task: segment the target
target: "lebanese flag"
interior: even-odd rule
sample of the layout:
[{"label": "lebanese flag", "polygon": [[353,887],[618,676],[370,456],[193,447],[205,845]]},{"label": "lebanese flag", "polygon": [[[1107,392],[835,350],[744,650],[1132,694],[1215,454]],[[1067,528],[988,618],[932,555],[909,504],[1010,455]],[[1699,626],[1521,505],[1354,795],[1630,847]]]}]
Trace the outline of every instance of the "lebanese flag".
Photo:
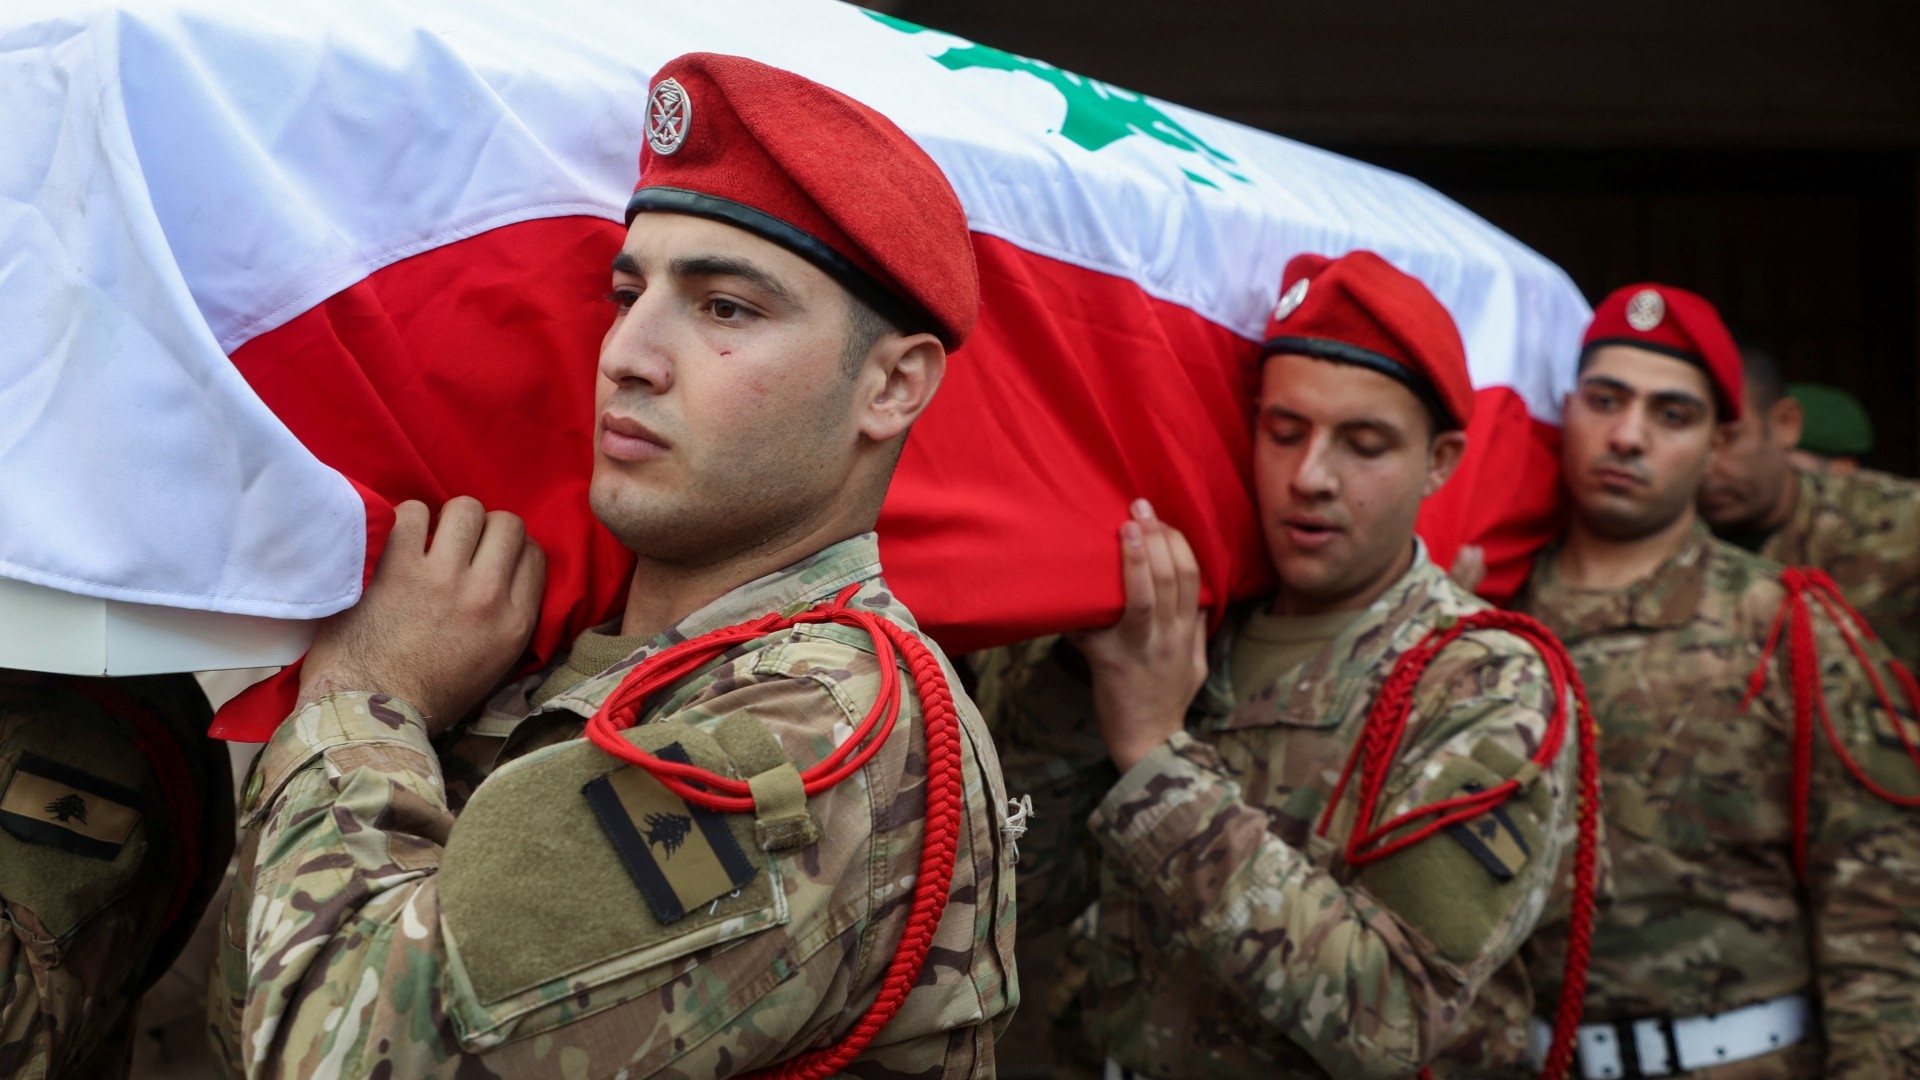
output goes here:
[{"label": "lebanese flag", "polygon": [[[1424,509],[1420,530],[1443,565],[1465,541],[1488,547],[1488,593],[1512,590],[1555,523],[1557,404],[1569,386],[1587,306],[1561,270],[1427,187],[1390,173],[961,39],[827,0],[729,0],[696,4],[359,0],[296,6],[165,0],[131,5],[15,0],[0,18],[0,327],[0,575],[104,599],[288,619],[317,619],[355,602],[400,501],[468,495],[523,516],[550,558],[547,598],[527,663],[542,663],[622,604],[630,560],[587,509],[595,356],[612,311],[602,301],[638,154],[651,71],[693,49],[743,54],[808,75],[880,109],[923,145],[952,180],[973,228],[984,299],[981,323],[910,439],[879,526],[887,575],[926,628],[952,653],[1113,620],[1121,602],[1116,528],[1137,495],[1193,539],[1215,607],[1271,586],[1248,483],[1250,402],[1257,342],[1290,256],[1371,248],[1428,284],[1460,324],[1479,398],[1462,470]],[[260,741],[290,709],[295,677],[286,672],[227,706],[215,724],[221,737]]]}]

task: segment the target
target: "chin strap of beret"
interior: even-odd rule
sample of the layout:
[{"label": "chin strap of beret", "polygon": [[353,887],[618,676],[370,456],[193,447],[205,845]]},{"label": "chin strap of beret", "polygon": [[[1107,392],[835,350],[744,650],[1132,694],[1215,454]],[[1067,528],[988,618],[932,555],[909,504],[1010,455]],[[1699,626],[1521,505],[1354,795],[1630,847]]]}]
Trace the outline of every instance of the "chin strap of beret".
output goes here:
[{"label": "chin strap of beret", "polygon": [[[1765,688],[1770,663],[1784,633],[1788,646],[1789,681],[1794,701],[1792,808],[1795,845],[1793,854],[1797,874],[1803,882],[1807,879],[1809,818],[1815,715],[1840,761],[1862,786],[1886,802],[1905,808],[1920,807],[1920,796],[1901,796],[1873,780],[1848,750],[1834,727],[1821,686],[1820,664],[1814,636],[1809,596],[1828,614],[1865,672],[1910,761],[1920,770],[1920,752],[1895,708],[1883,678],[1861,642],[1878,640],[1866,622],[1842,597],[1835,582],[1822,570],[1789,566],[1780,575],[1787,594],[1776,613],[1762,655],[1738,709],[1743,713]],[[1886,665],[1915,710],[1920,712],[1920,685],[1899,661],[1889,658]]]},{"label": "chin strap of beret", "polygon": [[792,616],[771,614],[674,645],[638,664],[588,723],[587,736],[605,752],[644,769],[688,803],[728,814],[755,811],[754,793],[749,783],[649,754],[618,734],[636,723],[648,698],[734,647],[797,625],[829,622],[861,628],[872,636],[882,684],[876,703],[852,735],[818,764],[798,774],[807,797],[831,789],[869,762],[891,734],[900,711],[899,662],[904,659],[920,701],[926,728],[926,818],[923,845],[907,924],[875,1000],[839,1044],[803,1054],[750,1075],[788,1080],[812,1080],[841,1072],[899,1011],[921,974],[934,933],[946,907],[955,862],[963,803],[962,749],[958,717],[943,669],[934,653],[908,631],[879,615],[846,607],[859,585],[843,589],[834,599]]},{"label": "chin strap of beret", "polygon": [[[1351,865],[1360,867],[1427,839],[1446,827],[1484,814],[1522,791],[1539,772],[1549,769],[1564,743],[1569,721],[1565,699],[1571,687],[1580,712],[1575,724],[1578,747],[1578,827],[1565,969],[1553,1027],[1553,1041],[1541,1075],[1556,1080],[1568,1075],[1573,1061],[1589,966],[1597,880],[1599,785],[1593,714],[1577,670],[1559,640],[1537,620],[1515,612],[1488,610],[1469,614],[1431,631],[1420,643],[1400,656],[1378,694],[1317,828],[1325,837],[1342,796],[1357,769],[1359,776],[1359,812],[1346,844],[1345,859]],[[1459,795],[1404,812],[1376,827],[1374,823],[1392,764],[1397,759],[1419,681],[1435,657],[1453,640],[1472,630],[1501,630],[1527,640],[1540,654],[1551,676],[1553,708],[1542,743],[1520,774],[1486,790]]]}]

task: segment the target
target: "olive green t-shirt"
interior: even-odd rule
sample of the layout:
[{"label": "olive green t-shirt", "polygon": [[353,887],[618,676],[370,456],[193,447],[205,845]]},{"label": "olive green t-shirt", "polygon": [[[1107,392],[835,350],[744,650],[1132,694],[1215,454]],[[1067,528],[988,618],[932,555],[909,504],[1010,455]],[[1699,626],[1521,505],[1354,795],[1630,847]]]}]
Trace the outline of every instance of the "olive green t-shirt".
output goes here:
[{"label": "olive green t-shirt", "polygon": [[619,626],[615,620],[601,626],[588,628],[577,637],[571,650],[564,662],[550,672],[545,680],[530,696],[530,704],[537,707],[600,674],[646,645],[653,638],[646,636],[618,636],[609,632]]},{"label": "olive green t-shirt", "polygon": [[1245,703],[1288,672],[1311,659],[1363,612],[1356,610],[1306,616],[1284,616],[1257,609],[1246,618],[1233,644],[1229,662],[1236,705]]}]

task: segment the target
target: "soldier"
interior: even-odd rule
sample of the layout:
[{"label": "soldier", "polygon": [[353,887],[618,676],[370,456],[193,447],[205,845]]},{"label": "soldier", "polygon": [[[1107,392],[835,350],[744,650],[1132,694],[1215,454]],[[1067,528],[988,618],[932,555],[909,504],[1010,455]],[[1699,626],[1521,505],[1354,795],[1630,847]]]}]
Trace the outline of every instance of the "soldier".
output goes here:
[{"label": "soldier", "polygon": [[[1920,857],[1920,815],[1896,805],[1920,791],[1920,777],[1893,723],[1831,622],[1798,614],[1775,643],[1769,632],[1796,575],[1711,537],[1694,512],[1718,422],[1741,419],[1741,358],[1710,303],[1685,290],[1647,283],[1625,287],[1605,299],[1586,332],[1577,387],[1564,406],[1562,463],[1573,514],[1566,535],[1539,556],[1516,606],[1539,617],[1565,641],[1585,680],[1599,725],[1603,796],[1614,896],[1595,929],[1581,1043],[1584,1075],[1781,1078],[1913,1076],[1920,1066],[1920,895],[1913,869]],[[1822,696],[1832,721],[1815,742],[1812,709],[1796,710],[1795,693]],[[1810,621],[1819,668],[1790,659]],[[1888,796],[1869,792],[1848,763]]]},{"label": "soldier", "polygon": [[[1524,1063],[1531,996],[1517,952],[1564,873],[1575,819],[1573,738],[1554,726],[1566,703],[1535,643],[1501,629],[1475,629],[1442,648],[1412,690],[1412,713],[1376,707],[1395,664],[1436,630],[1486,610],[1434,565],[1412,530],[1420,501],[1443,485],[1460,459],[1473,400],[1461,342],[1448,313],[1422,285],[1369,251],[1332,259],[1306,254],[1291,261],[1267,336],[1255,432],[1255,489],[1279,591],[1235,610],[1209,645],[1197,606],[1197,568],[1183,536],[1140,502],[1120,531],[1127,607],[1114,627],[1000,653],[984,661],[980,693],[1016,785],[1036,790],[1035,824],[1022,843],[1022,908],[1039,922],[1080,909],[1097,894],[1081,1012],[1113,1075],[1156,1077],[1401,1077],[1440,1059],[1447,1074],[1482,1076]],[[1415,807],[1495,789],[1515,778],[1521,794],[1379,859],[1365,834]],[[1339,777],[1382,715],[1405,732],[1374,803]]]},{"label": "soldier", "polygon": [[1723,424],[1699,498],[1699,512],[1720,538],[1782,564],[1817,567],[1832,576],[1849,603],[1865,617],[1893,655],[1911,670],[1920,670],[1920,484],[1872,471],[1804,472],[1793,467],[1792,454],[1803,437],[1803,407],[1787,392],[1774,358],[1761,349],[1744,349],[1746,409],[1740,419]]},{"label": "soldier", "polygon": [[970,701],[944,697],[950,670],[882,580],[872,529],[903,440],[976,320],[977,282],[965,216],[939,168],[887,119],[835,91],[745,58],[689,53],[658,72],[625,245],[612,264],[613,321],[601,347],[592,506],[638,560],[624,617],[583,636],[565,664],[497,691],[476,720],[460,722],[521,654],[539,597],[542,561],[516,518],[456,498],[428,540],[426,508],[405,503],[364,598],[321,629],[302,671],[303,706],[269,741],[247,785],[242,863],[228,917],[212,1023],[229,1071],[248,1076],[723,1077],[783,1063],[876,1076],[991,1077],[994,1033],[1014,1007],[1011,869],[1004,871],[999,764]]},{"label": "soldier", "polygon": [[1797,383],[1786,386],[1787,394],[1799,404],[1803,419],[1799,442],[1791,456],[1795,466],[1803,471],[1849,473],[1859,469],[1859,459],[1872,451],[1874,440],[1873,422],[1864,407],[1854,395],[1834,387],[1811,383]]},{"label": "soldier", "polygon": [[0,670],[0,927],[0,1077],[109,1078],[129,1075],[138,1000],[179,956],[224,874],[233,848],[232,788],[226,751],[205,735],[212,711],[190,674],[105,679]]}]

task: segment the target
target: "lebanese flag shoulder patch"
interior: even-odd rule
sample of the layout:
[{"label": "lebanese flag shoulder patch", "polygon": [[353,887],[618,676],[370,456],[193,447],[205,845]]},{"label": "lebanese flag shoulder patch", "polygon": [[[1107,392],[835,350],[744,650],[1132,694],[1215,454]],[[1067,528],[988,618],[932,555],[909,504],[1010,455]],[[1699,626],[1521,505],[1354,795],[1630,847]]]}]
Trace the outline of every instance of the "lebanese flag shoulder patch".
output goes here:
[{"label": "lebanese flag shoulder patch", "polygon": [[21,757],[0,797],[0,828],[23,842],[59,849],[82,857],[110,861],[116,859],[141,819],[143,798],[136,792],[66,764],[28,752]]}]

